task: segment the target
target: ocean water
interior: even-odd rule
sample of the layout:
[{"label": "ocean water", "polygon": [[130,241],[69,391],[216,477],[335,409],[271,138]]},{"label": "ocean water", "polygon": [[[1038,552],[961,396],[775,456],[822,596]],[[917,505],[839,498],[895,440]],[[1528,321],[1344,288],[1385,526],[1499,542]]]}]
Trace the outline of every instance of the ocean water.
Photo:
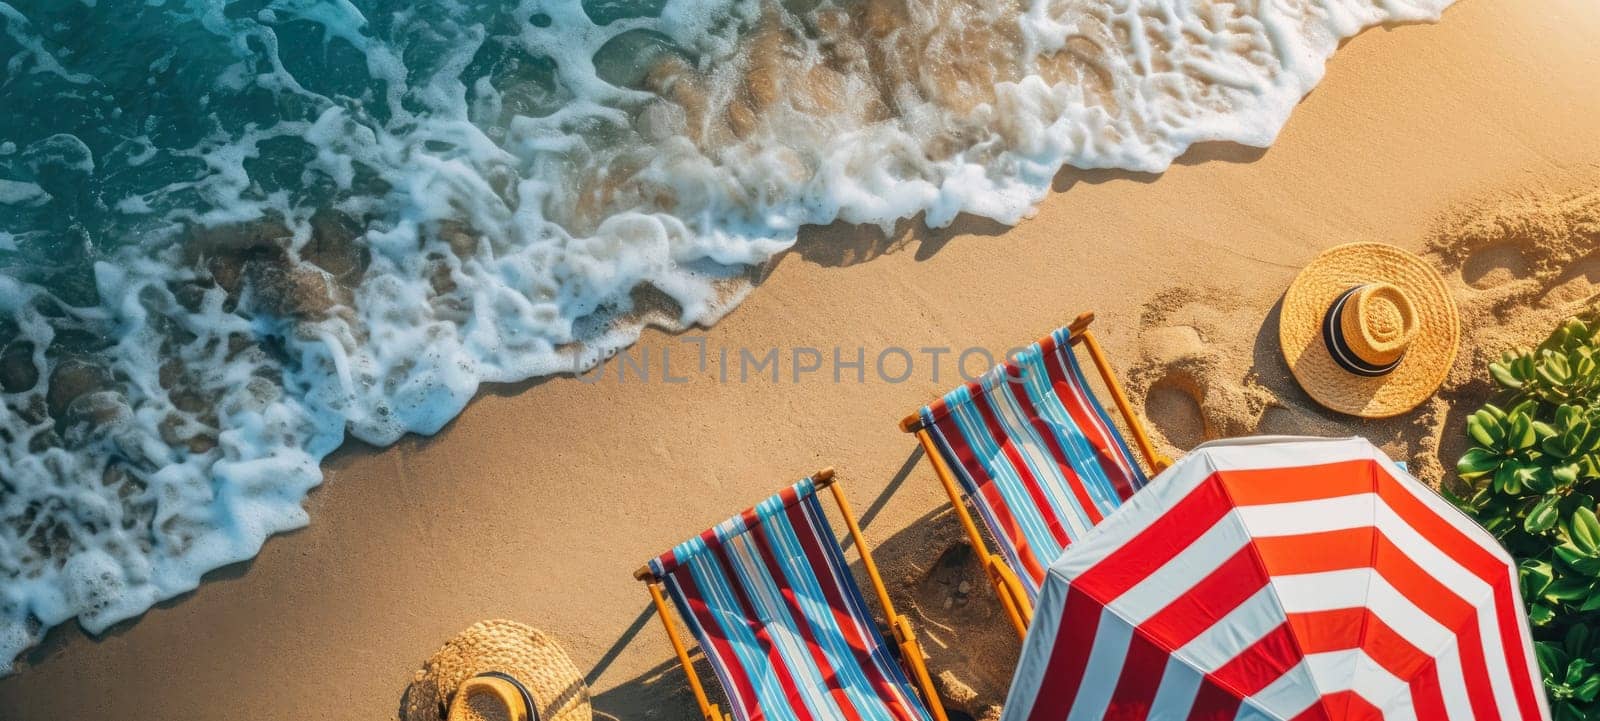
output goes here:
[{"label": "ocean water", "polygon": [[1044,196],[1061,166],[1161,171],[1193,142],[1218,140],[1268,146],[1342,40],[1375,23],[1435,20],[1449,0],[339,0],[0,0],[0,571],[0,670],[53,626],[75,618],[92,633],[197,586],[206,571],[254,556],[269,535],[308,523],[301,500],[321,479],[318,461],[350,435],[381,446],[408,432],[433,433],[459,412],[481,383],[584,370],[634,340],[646,323],[674,329],[714,322],[750,290],[751,272],[790,246],[801,224],[845,221],[888,225],[919,214],[936,227],[965,212],[1015,224]]}]

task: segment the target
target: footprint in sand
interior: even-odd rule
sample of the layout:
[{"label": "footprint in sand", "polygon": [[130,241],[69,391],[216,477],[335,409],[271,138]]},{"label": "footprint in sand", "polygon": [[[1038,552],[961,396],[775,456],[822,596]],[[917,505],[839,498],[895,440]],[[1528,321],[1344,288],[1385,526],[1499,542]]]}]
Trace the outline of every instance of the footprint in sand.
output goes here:
[{"label": "footprint in sand", "polygon": [[1367,437],[1397,459],[1408,461],[1414,474],[1435,486],[1450,479],[1456,458],[1464,451],[1463,414],[1487,401],[1496,391],[1483,368],[1507,349],[1539,343],[1561,319],[1583,312],[1600,312],[1600,186],[1567,193],[1529,192],[1501,193],[1451,209],[1436,220],[1424,244],[1424,254],[1445,277],[1459,305],[1463,335],[1455,366],[1437,394],[1413,412],[1391,419],[1361,420],[1328,411],[1315,404],[1298,386],[1276,351],[1276,327],[1267,297],[1243,298],[1235,291],[1199,286],[1174,287],[1160,293],[1145,305],[1140,320],[1139,356],[1129,370],[1127,388],[1164,451],[1176,457],[1206,439],[1259,434],[1335,436],[1357,434]]},{"label": "footprint in sand", "polygon": [[1600,290],[1600,248],[1575,263],[1563,273],[1539,299],[1540,304],[1548,307],[1567,306],[1581,304],[1595,305],[1600,299],[1596,295]]},{"label": "footprint in sand", "polygon": [[1488,312],[1500,318],[1525,312],[1530,307],[1551,308],[1592,298],[1600,283],[1600,190],[1590,189],[1571,193],[1500,193],[1451,209],[1435,223],[1427,248],[1449,277],[1452,270],[1465,287],[1461,299],[1466,311]]},{"label": "footprint in sand", "polygon": [[1470,255],[1461,266],[1460,277],[1470,287],[1480,290],[1486,290],[1529,277],[1533,271],[1522,249],[1515,244],[1498,244],[1477,251]]},{"label": "footprint in sand", "polygon": [[1251,359],[1250,334],[1261,325],[1257,313],[1232,293],[1185,286],[1164,292],[1145,305],[1140,322],[1139,356],[1130,373],[1128,385],[1158,443],[1168,455],[1178,455],[1205,441],[1252,433],[1263,411],[1275,401],[1272,394],[1247,377]]},{"label": "footprint in sand", "polygon": [[1208,429],[1201,403],[1205,393],[1194,370],[1206,366],[1206,344],[1198,329],[1189,325],[1174,325],[1154,328],[1145,333],[1141,340],[1143,364],[1164,369],[1165,373],[1149,382],[1144,394],[1144,417],[1149,419],[1156,432],[1169,446],[1184,449],[1190,448],[1209,439]]},{"label": "footprint in sand", "polygon": [[1147,393],[1145,403],[1145,415],[1170,445],[1180,448],[1191,448],[1211,438],[1207,431],[1200,403],[1200,391],[1193,377],[1181,372],[1175,372],[1153,383]]}]

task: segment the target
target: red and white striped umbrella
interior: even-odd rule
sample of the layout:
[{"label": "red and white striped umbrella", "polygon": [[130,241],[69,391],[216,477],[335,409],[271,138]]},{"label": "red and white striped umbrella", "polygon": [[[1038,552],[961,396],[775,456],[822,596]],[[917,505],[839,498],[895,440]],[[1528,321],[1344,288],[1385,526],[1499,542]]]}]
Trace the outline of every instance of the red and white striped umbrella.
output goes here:
[{"label": "red and white striped umbrella", "polygon": [[1515,563],[1490,535],[1362,439],[1262,438],[1204,445],[1174,465],[1066,551],[1050,568],[1003,715],[1004,721],[1246,719],[1342,721],[1348,719],[1533,720],[1550,718],[1518,589]]}]

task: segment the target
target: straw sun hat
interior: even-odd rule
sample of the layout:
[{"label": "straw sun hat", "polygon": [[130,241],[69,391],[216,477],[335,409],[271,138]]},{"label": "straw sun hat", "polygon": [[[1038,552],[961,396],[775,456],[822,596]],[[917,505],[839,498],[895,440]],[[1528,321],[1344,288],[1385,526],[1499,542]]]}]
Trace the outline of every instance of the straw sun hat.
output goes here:
[{"label": "straw sun hat", "polygon": [[590,697],[581,673],[554,639],[539,631],[513,620],[480,621],[450,640],[417,672],[403,699],[403,721],[591,721]]},{"label": "straw sun hat", "polygon": [[1424,260],[1399,248],[1379,243],[1362,242],[1337,246],[1324,252],[1301,271],[1287,291],[1282,304],[1279,333],[1283,355],[1296,380],[1313,399],[1331,409],[1360,417],[1387,418],[1413,409],[1437,390],[1451,367],[1459,342],[1459,318],[1455,303],[1441,276]]}]

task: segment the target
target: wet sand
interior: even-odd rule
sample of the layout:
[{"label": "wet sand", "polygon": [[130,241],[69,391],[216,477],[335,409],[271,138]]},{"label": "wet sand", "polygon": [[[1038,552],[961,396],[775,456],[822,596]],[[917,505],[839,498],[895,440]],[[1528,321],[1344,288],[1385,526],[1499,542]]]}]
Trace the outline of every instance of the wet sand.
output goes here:
[{"label": "wet sand", "polygon": [[[1463,0],[1437,25],[1375,29],[1348,42],[1270,150],[1221,145],[1196,148],[1165,175],[1068,171],[1034,218],[1013,229],[967,218],[943,230],[812,228],[737,311],[701,336],[711,353],[780,350],[780,380],[698,373],[688,339],[651,332],[631,356],[650,354],[650,383],[609,365],[598,382],[561,378],[490,389],[440,434],[380,450],[348,446],[328,461],[328,482],[310,498],[311,527],[271,540],[257,560],[215,573],[201,588],[93,640],[71,625],[56,629],[0,685],[0,719],[393,719],[411,672],[447,637],[482,617],[516,618],[554,633],[588,674],[600,718],[691,720],[699,716],[633,571],[641,561],[817,467],[836,466],[901,607],[925,633],[931,668],[970,714],[981,716],[1003,692],[1015,646],[974,568],[959,554],[941,490],[895,421],[955,382],[954,351],[980,346],[998,353],[1093,309],[1106,348],[1163,441],[1179,450],[1207,437],[1260,431],[1365,434],[1424,472],[1454,464],[1452,408],[1483,392],[1474,361],[1508,343],[1536,343],[1552,319],[1592,299],[1600,280],[1588,216],[1600,178],[1600,8],[1585,0]],[[1446,272],[1464,307],[1464,352],[1440,401],[1398,421],[1368,425],[1318,411],[1290,380],[1277,354],[1274,306],[1297,268],[1326,246],[1377,239],[1427,253]],[[916,364],[902,383],[878,378],[875,359],[886,348],[907,348]],[[834,383],[832,350],[866,349],[865,383],[848,367]],[[818,348],[823,367],[793,383],[792,348]],[[920,348],[951,347],[935,380]],[[660,358],[667,348],[682,382],[664,382]]]}]

